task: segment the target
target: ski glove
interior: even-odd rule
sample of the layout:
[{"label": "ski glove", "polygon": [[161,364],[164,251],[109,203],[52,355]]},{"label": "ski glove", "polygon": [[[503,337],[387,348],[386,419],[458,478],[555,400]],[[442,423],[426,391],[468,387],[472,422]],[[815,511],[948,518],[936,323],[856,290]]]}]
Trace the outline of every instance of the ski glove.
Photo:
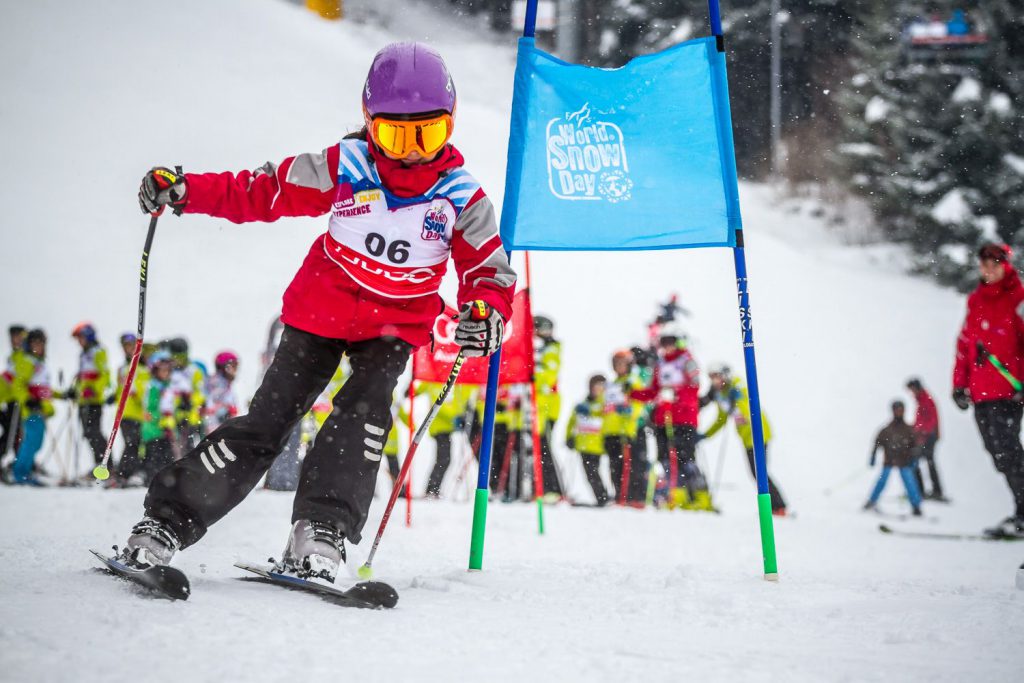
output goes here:
[{"label": "ski glove", "polygon": [[957,407],[961,410],[966,411],[970,405],[970,401],[967,390],[963,388],[958,388],[953,390],[952,398]]},{"label": "ski glove", "polygon": [[165,167],[154,167],[143,177],[138,194],[139,206],[144,213],[155,214],[161,212],[164,206],[170,205],[175,215],[181,215],[186,203],[187,187],[184,175],[179,165],[174,171]]},{"label": "ski glove", "polygon": [[499,348],[502,340],[504,323],[499,313],[484,301],[476,300],[462,305],[458,317],[458,324],[455,331],[455,343],[462,348],[463,355],[467,357],[489,356]]}]

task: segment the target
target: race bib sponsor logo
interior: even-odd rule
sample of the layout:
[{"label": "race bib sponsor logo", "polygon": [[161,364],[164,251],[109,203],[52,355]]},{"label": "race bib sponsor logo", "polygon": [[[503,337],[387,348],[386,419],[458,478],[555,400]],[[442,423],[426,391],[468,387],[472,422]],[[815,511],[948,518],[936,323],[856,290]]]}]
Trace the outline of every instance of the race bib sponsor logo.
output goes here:
[{"label": "race bib sponsor logo", "polygon": [[629,175],[625,143],[621,129],[614,123],[596,118],[587,102],[577,112],[568,112],[562,117],[550,119],[546,131],[547,162],[549,177],[549,188],[556,198],[569,200],[603,200],[613,203],[630,200],[633,183]]},{"label": "race bib sponsor logo", "polygon": [[355,202],[352,184],[349,182],[342,182],[337,185],[333,206],[336,212],[341,209],[353,206]]},{"label": "race bib sponsor logo", "polygon": [[421,236],[422,239],[428,241],[444,240],[448,223],[448,218],[443,205],[434,205],[425,213]]}]

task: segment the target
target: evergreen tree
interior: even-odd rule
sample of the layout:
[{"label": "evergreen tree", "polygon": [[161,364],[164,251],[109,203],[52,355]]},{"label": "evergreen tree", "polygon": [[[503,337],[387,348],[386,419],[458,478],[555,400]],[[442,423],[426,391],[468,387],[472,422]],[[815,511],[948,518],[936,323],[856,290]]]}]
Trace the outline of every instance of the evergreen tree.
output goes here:
[{"label": "evergreen tree", "polygon": [[993,55],[980,61],[938,51],[930,60],[910,56],[904,32],[911,18],[926,16],[936,9],[933,3],[905,0],[896,3],[874,0],[863,3],[853,43],[852,61],[856,72],[841,94],[845,109],[845,143],[839,147],[843,160],[842,169],[852,189],[868,199],[880,228],[890,240],[909,243],[916,252],[918,269],[936,275],[940,280],[965,287],[973,282],[973,252],[980,242],[998,239],[1014,245],[1024,238],[1024,232],[1018,233],[1024,214],[1021,197],[1024,165],[1014,161],[1024,157],[1020,139],[1021,115],[1015,108],[1005,80],[1015,77],[991,68],[995,62],[1015,63],[1000,40],[1008,25],[991,14]]}]

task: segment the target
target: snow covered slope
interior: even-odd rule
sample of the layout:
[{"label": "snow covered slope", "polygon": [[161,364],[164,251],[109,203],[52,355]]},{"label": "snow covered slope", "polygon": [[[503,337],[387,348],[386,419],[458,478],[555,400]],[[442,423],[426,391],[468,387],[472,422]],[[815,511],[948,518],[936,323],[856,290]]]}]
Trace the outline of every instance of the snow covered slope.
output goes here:
[{"label": "snow covered slope", "polygon": [[[412,529],[394,523],[376,564],[403,595],[398,611],[382,614],[351,613],[303,596],[234,581],[233,560],[258,560],[280,551],[288,525],[288,497],[256,493],[179,561],[194,578],[194,599],[180,606],[134,600],[130,590],[92,572],[86,548],[120,543],[140,510],[140,492],[0,490],[0,549],[0,621],[3,637],[3,677],[12,680],[100,680],[111,672],[156,680],[176,678],[278,680],[287,676],[357,676],[370,680],[646,679],[853,680],[1015,680],[1023,663],[1024,594],[1013,590],[1013,573],[1023,554],[1015,547],[899,540],[878,535],[876,519],[856,512],[868,490],[867,450],[908,375],[920,375],[939,400],[944,432],[938,454],[955,507],[930,510],[921,528],[975,529],[1007,513],[1010,497],[983,451],[972,422],[948,403],[950,364],[963,301],[956,294],[904,276],[872,252],[840,246],[800,204],[778,202],[765,187],[743,186],[742,195],[764,403],[773,422],[772,469],[800,517],[777,524],[782,583],[762,583],[752,484],[736,437],[706,444],[702,455],[713,470],[725,453],[720,516],[560,508],[550,512],[548,537],[536,538],[531,506],[493,506],[484,574],[464,574],[471,510],[458,503],[418,504]],[[0,272],[0,321],[43,325],[50,333],[53,364],[70,372],[76,360],[69,328],[84,317],[95,321],[107,343],[135,325],[138,260],[146,223],[133,198],[141,173],[151,165],[182,163],[187,170],[236,170],[327,146],[360,123],[358,92],[374,51],[396,37],[431,40],[449,59],[461,97],[456,141],[492,197],[501,200],[513,61],[512,42],[406,2],[349,2],[350,14],[376,23],[329,23],[279,0],[75,3],[35,0],[5,5],[0,16],[0,58],[7,66],[0,82],[0,229],[5,267]],[[639,341],[657,300],[679,291],[702,365],[719,359],[741,366],[732,264],[728,250],[534,256],[535,309],[555,317],[565,350],[562,386],[568,402],[584,394],[586,376],[605,369],[612,349]],[[242,226],[196,216],[162,218],[152,258],[148,325],[153,338],[185,333],[202,359],[227,346],[242,353],[243,391],[254,387],[258,349],[285,287],[323,222],[299,219]],[[884,505],[901,509],[894,487]],[[861,469],[861,478],[826,493]]]}]

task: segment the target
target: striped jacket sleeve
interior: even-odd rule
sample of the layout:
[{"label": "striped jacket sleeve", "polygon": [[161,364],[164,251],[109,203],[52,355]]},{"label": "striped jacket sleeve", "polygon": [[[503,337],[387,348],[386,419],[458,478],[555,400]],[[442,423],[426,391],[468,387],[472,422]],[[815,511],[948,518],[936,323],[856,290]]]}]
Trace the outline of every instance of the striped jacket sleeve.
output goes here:
[{"label": "striped jacket sleeve", "polygon": [[512,303],[517,277],[510,265],[508,257],[500,238],[493,206],[482,190],[478,190],[456,221],[452,241],[452,255],[458,277],[458,306],[474,300],[484,300],[507,321],[512,316]]},{"label": "striped jacket sleeve", "polygon": [[198,213],[226,219],[235,223],[260,221],[269,222],[288,216],[320,216],[331,210],[339,160],[339,145],[335,145],[318,154],[310,153],[289,157],[279,164],[268,163],[252,171],[213,173],[189,173],[185,175],[187,188],[185,213]]}]

